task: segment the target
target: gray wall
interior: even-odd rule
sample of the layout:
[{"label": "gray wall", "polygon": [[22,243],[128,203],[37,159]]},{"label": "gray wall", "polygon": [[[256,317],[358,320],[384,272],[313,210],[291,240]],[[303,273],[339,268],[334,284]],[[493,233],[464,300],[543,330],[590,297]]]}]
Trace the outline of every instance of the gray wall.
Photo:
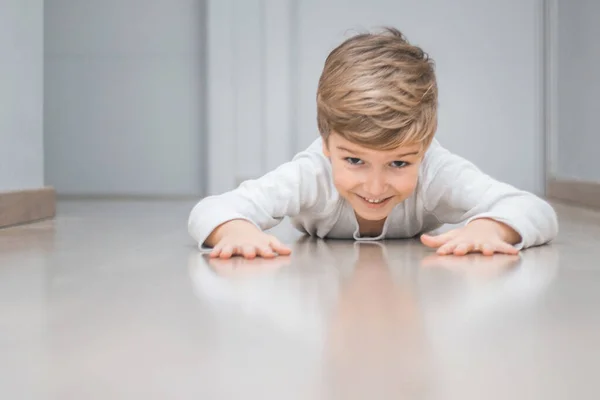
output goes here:
[{"label": "gray wall", "polygon": [[205,2],[200,0],[114,0],[92,1],[70,0],[47,0],[45,7],[45,131],[46,179],[60,194],[141,195],[198,195],[203,189],[204,81],[203,57]]},{"label": "gray wall", "polygon": [[563,179],[588,181],[600,183],[600,162],[598,158],[600,147],[600,130],[598,120],[600,113],[600,101],[598,97],[600,90],[600,35],[600,2],[596,0],[579,0],[577,1],[558,1],[558,130],[556,140],[554,171],[556,178]]},{"label": "gray wall", "polygon": [[0,191],[9,191],[42,187],[44,183],[43,158],[43,0],[0,0]]}]

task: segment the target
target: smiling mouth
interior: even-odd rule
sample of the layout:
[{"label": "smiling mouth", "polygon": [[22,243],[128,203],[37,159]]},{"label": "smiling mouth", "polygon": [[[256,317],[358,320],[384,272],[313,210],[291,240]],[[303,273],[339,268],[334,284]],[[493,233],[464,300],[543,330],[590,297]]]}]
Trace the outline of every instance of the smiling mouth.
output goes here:
[{"label": "smiling mouth", "polygon": [[368,207],[373,208],[377,208],[382,206],[386,204],[392,197],[382,198],[368,198],[358,195],[356,195],[366,203]]}]

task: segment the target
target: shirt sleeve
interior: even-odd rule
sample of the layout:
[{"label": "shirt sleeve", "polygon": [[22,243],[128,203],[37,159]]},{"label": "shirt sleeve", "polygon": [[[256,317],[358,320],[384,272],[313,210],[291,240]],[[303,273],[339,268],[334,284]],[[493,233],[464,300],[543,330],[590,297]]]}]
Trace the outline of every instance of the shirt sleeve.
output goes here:
[{"label": "shirt sleeve", "polygon": [[289,162],[283,164],[274,170],[257,179],[247,180],[234,190],[218,195],[206,197],[197,203],[191,212],[188,221],[188,232],[197,241],[200,248],[204,248],[204,242],[216,227],[225,222],[235,219],[243,219],[252,223],[262,230],[270,229],[282,221],[285,216],[292,217],[307,211],[318,211],[320,205],[324,204],[329,188],[329,177],[326,166],[327,161],[321,153],[319,145],[315,143],[308,149],[299,153]]},{"label": "shirt sleeve", "polygon": [[457,155],[453,154],[434,140],[423,162],[422,200],[426,210],[434,215],[440,222],[453,224],[466,223],[479,218],[490,218],[504,223],[511,227],[521,235],[522,241],[514,246],[517,248],[525,248],[547,243],[556,237],[558,230],[557,216],[550,204],[535,195],[494,179],[480,170],[472,163]]}]

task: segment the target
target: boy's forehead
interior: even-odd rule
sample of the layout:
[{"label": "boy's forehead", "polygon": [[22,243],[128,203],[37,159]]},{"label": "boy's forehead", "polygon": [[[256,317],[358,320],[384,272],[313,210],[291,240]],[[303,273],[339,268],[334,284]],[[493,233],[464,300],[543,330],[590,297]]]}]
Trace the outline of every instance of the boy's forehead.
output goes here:
[{"label": "boy's forehead", "polygon": [[382,154],[386,155],[391,154],[401,154],[419,152],[422,150],[422,145],[418,143],[408,143],[388,148],[383,149],[376,146],[369,146],[351,141],[337,134],[333,135],[330,135],[329,139],[331,140],[329,144],[338,149],[351,151],[356,153],[375,154]]}]

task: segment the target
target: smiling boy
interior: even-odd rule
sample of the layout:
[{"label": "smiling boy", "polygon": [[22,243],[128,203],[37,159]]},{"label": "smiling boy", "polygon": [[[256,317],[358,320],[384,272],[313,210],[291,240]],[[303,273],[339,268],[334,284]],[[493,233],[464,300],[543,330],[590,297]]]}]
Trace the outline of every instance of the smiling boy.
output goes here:
[{"label": "smiling boy", "polygon": [[[191,212],[188,223],[189,232],[201,247],[211,247],[211,257],[228,258],[235,255],[251,258],[291,254],[291,250],[276,238],[264,232],[288,216],[296,228],[305,233],[323,238],[373,240],[416,237],[421,234],[421,241],[441,254],[465,255],[472,252],[517,254],[520,249],[547,243],[556,236],[558,228],[556,214],[549,204],[537,196],[491,178],[468,161],[447,151],[436,141],[438,92],[433,61],[418,47],[410,44],[397,29],[389,28],[380,33],[360,34],[348,39],[330,53],[326,60],[317,91],[317,115],[320,137],[291,160],[258,179],[246,181],[233,191],[202,199]],[[424,234],[447,223],[464,225],[436,237]]]}]

